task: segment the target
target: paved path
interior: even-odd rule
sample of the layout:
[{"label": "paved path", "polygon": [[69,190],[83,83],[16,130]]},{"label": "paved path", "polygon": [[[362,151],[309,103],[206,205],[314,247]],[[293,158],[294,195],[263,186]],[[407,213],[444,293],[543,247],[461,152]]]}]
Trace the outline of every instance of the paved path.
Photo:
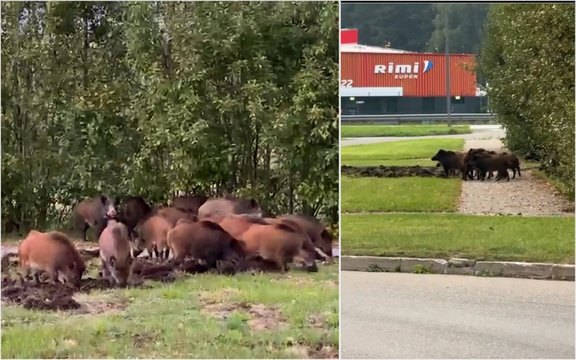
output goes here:
[{"label": "paved path", "polygon": [[471,125],[471,130],[474,131],[470,134],[439,135],[425,136],[403,137],[371,137],[349,138],[343,138],[340,142],[341,146],[355,145],[388,142],[408,140],[414,140],[438,138],[452,138],[475,139],[481,139],[500,138],[505,136],[505,132],[500,125]]},{"label": "paved path", "polygon": [[452,275],[424,275],[397,273],[342,272],[341,284],[341,358],[568,358],[575,359],[574,303],[574,282],[499,278],[482,278]]}]

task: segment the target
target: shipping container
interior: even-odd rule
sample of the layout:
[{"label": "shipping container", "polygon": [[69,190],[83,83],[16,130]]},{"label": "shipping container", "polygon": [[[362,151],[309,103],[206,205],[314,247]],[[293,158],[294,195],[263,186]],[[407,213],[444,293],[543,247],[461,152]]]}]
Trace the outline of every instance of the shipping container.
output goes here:
[{"label": "shipping container", "polygon": [[358,30],[356,29],[341,29],[341,44],[357,44],[358,42]]},{"label": "shipping container", "polygon": [[[416,97],[433,97],[446,96],[446,59],[444,54],[434,53],[353,53],[341,52],[341,96],[393,96]],[[450,54],[451,96],[476,96],[476,86],[475,59],[474,55],[464,54]]]}]

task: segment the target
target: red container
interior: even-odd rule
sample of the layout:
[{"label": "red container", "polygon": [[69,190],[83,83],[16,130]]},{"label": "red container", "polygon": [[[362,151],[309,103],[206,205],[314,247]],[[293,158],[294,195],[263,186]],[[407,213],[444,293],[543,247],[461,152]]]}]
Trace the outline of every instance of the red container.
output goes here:
[{"label": "red container", "polygon": [[356,29],[341,29],[341,44],[357,44],[358,42],[358,30]]},{"label": "red container", "polygon": [[[444,54],[432,53],[350,53],[342,52],[341,57],[341,86],[347,87],[384,88],[402,88],[402,96],[423,97],[437,97],[446,96],[446,59]],[[474,55],[462,54],[450,54],[451,96],[476,96],[476,88],[475,59]]]}]

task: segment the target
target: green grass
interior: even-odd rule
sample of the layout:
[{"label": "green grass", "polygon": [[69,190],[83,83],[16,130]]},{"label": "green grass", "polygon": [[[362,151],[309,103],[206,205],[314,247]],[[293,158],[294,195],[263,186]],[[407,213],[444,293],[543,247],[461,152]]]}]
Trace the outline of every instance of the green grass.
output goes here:
[{"label": "green grass", "polygon": [[415,159],[429,166],[437,163],[430,160],[437,152],[441,148],[447,150],[462,150],[464,143],[464,139],[424,139],[422,140],[414,140],[387,142],[383,143],[347,146],[341,148],[341,154],[342,164],[357,166],[363,166],[356,164],[370,162],[377,165],[382,164],[393,165],[385,161],[396,161],[394,165],[413,165]]},{"label": "green grass", "polygon": [[[115,289],[82,295],[80,302],[105,303],[125,303],[126,307],[117,311],[82,315],[62,312],[54,313],[26,310],[20,307],[2,305],[2,358],[106,358],[270,358],[303,357],[302,346],[312,347],[322,344],[338,349],[338,265],[321,266],[319,273],[310,274],[294,269],[286,275],[276,274],[253,275],[241,274],[231,277],[206,274],[185,277],[171,284],[154,283],[154,288]],[[253,330],[250,325],[251,316],[245,306],[233,307],[227,318],[219,319],[208,312],[209,304],[260,304],[266,309],[276,309],[281,312],[281,319],[273,322],[279,328],[270,330]],[[312,323],[309,317],[318,319]]]},{"label": "green grass", "polygon": [[466,134],[471,133],[470,125],[455,125],[451,126],[445,125],[342,125],[341,130],[341,138],[358,137],[398,136],[396,137],[407,136],[426,136],[435,135],[458,134]]},{"label": "green grass", "polygon": [[431,178],[417,177],[387,178],[365,177],[354,177],[342,176],[341,207],[342,212],[431,212],[456,211],[460,194],[460,179]]},{"label": "green grass", "polygon": [[507,216],[479,216],[452,214],[397,214],[375,215],[342,215],[342,255],[398,256],[443,258],[460,257],[481,260],[524,261],[544,262],[574,263],[574,217],[529,217]]}]

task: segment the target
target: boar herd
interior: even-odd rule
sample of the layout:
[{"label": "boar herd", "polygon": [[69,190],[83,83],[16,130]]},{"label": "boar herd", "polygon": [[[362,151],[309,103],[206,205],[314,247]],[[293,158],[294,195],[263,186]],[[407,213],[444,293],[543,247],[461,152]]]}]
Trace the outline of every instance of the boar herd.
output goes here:
[{"label": "boar herd", "polygon": [[441,149],[430,159],[439,162],[438,166],[442,166],[445,176],[455,175],[458,170],[461,174],[463,180],[473,180],[475,179],[483,181],[487,178],[491,179],[496,171],[495,181],[498,181],[505,178],[508,182],[510,178],[508,170],[512,170],[513,174],[512,178],[516,178],[516,173],[521,176],[519,159],[516,155],[506,152],[498,153],[494,151],[488,151],[479,147],[478,149],[471,149],[467,152],[458,152]]},{"label": "boar herd", "polygon": [[[269,265],[283,273],[287,271],[290,263],[300,263],[309,271],[318,271],[316,260],[331,262],[333,238],[329,231],[314,217],[294,214],[265,218],[257,200],[228,197],[220,198],[210,198],[203,196],[182,196],[174,198],[170,207],[150,206],[141,196],[129,196],[121,200],[102,195],[79,202],[73,210],[73,218],[76,228],[81,231],[85,241],[88,228],[93,228],[98,239],[102,276],[113,285],[126,286],[131,275],[134,259],[145,251],[150,259],[155,258],[159,261],[171,261],[176,267],[187,258],[192,258],[213,269],[218,269],[221,264],[236,265],[247,261]],[[19,263],[26,278],[34,271],[34,281],[40,281],[38,277],[40,271],[48,273],[51,282],[61,281],[72,286],[78,286],[87,267],[77,249],[67,235],[57,231],[43,232],[32,230],[19,245]]]}]

